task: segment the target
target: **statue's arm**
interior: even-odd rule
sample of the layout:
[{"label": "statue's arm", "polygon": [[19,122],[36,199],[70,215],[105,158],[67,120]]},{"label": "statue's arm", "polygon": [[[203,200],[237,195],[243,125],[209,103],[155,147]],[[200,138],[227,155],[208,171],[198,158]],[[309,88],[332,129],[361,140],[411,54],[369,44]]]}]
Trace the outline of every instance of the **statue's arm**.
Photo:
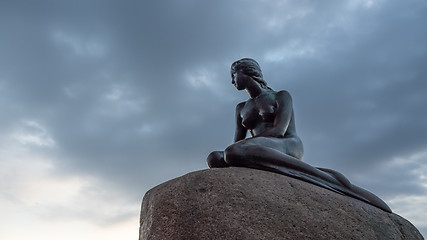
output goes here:
[{"label": "statue's arm", "polygon": [[241,111],[243,107],[245,104],[245,102],[241,102],[243,103],[239,103],[236,107],[235,117],[236,123],[236,127],[235,131],[234,142],[236,142],[245,139],[247,134],[247,130],[242,124]]},{"label": "statue's arm", "polygon": [[259,134],[259,136],[270,137],[283,137],[285,134],[288,128],[292,115],[292,100],[291,96],[287,91],[284,90],[280,91],[276,94],[277,107],[276,114],[273,124],[273,127]]}]

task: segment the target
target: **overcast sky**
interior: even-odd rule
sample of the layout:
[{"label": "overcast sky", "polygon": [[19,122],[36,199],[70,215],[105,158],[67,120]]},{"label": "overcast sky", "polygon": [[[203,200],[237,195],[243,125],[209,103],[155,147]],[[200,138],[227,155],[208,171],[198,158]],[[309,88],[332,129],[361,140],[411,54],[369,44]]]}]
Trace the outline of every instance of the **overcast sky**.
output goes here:
[{"label": "overcast sky", "polygon": [[136,239],[138,235],[140,203],[146,191],[163,182],[190,172],[206,168],[205,160],[210,151],[223,149],[232,143],[234,131],[234,110],[236,104],[249,98],[246,93],[236,91],[231,82],[229,70],[232,62],[243,57],[252,57],[260,63],[266,82],[275,90],[287,89],[293,96],[297,130],[305,146],[305,161],[311,165],[339,170],[355,184],[372,191],[387,202],[394,212],[408,219],[427,236],[427,3],[423,0],[330,0],[326,1],[244,0],[199,1],[195,0],[133,1],[82,0],[78,1],[17,1],[0,0],[0,213],[0,239],[22,239]]}]

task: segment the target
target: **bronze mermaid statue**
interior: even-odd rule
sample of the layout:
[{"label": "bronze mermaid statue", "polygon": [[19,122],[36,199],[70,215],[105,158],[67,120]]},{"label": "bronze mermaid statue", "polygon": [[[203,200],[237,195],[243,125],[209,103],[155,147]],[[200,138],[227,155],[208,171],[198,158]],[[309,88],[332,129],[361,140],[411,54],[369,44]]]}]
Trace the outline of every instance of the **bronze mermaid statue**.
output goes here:
[{"label": "bronze mermaid statue", "polygon": [[[375,195],[368,191],[352,184],[345,176],[338,172],[330,169],[313,167],[303,161],[303,145],[296,131],[292,100],[291,95],[285,90],[276,92],[269,87],[263,78],[261,68],[255,60],[248,58],[243,58],[233,63],[231,67],[231,74],[232,84],[239,90],[246,90],[249,96],[248,100],[237,105],[235,117],[236,126],[234,143],[222,151],[214,151],[207,157],[207,163],[210,168],[239,167],[251,168],[274,172],[295,178],[326,188],[335,192],[361,200],[386,211],[392,212],[388,205]],[[249,130],[251,137],[245,138]]]}]

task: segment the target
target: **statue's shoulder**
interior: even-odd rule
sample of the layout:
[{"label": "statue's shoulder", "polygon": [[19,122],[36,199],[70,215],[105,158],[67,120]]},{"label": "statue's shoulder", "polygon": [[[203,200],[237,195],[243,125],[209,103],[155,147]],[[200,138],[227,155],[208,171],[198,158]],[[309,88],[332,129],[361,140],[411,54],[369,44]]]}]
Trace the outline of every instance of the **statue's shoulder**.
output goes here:
[{"label": "statue's shoulder", "polygon": [[286,90],[279,90],[281,91],[277,91],[276,94],[277,95],[289,95],[290,97],[290,93]]},{"label": "statue's shoulder", "polygon": [[287,100],[291,100],[292,98],[290,93],[286,90],[281,90],[276,93],[276,98],[284,99]]}]

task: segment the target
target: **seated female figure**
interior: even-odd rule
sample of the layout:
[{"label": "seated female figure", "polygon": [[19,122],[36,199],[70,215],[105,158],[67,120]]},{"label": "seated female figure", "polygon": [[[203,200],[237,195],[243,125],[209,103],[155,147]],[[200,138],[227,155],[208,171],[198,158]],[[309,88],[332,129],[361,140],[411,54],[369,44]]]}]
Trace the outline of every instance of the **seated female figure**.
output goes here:
[{"label": "seated female figure", "polygon": [[[303,145],[296,132],[291,95],[286,91],[281,91],[277,92],[268,87],[264,79],[260,68],[256,60],[245,58],[232,63],[231,72],[232,84],[239,90],[246,90],[250,98],[245,102],[238,104],[236,108],[236,118],[235,143],[231,145],[224,151],[216,151],[211,153],[208,157],[207,162],[209,167],[213,168],[218,167],[237,166],[258,168],[266,170],[270,168],[275,168],[287,160],[293,162],[298,165],[303,159]],[[248,130],[252,137],[246,138]]]},{"label": "seated female figure", "polygon": [[[371,193],[350,183],[343,175],[333,170],[313,167],[303,161],[303,145],[296,131],[292,99],[288,91],[281,91],[277,92],[268,87],[263,77],[259,64],[253,59],[245,58],[232,63],[231,71],[232,84],[239,90],[246,90],[250,99],[237,105],[236,110],[236,119],[235,142],[223,151],[214,151],[207,157],[207,163],[210,168],[219,168],[232,166],[254,168],[278,173],[300,179],[361,200],[391,212],[387,205],[377,197]],[[251,137],[245,138],[249,130]]]}]

